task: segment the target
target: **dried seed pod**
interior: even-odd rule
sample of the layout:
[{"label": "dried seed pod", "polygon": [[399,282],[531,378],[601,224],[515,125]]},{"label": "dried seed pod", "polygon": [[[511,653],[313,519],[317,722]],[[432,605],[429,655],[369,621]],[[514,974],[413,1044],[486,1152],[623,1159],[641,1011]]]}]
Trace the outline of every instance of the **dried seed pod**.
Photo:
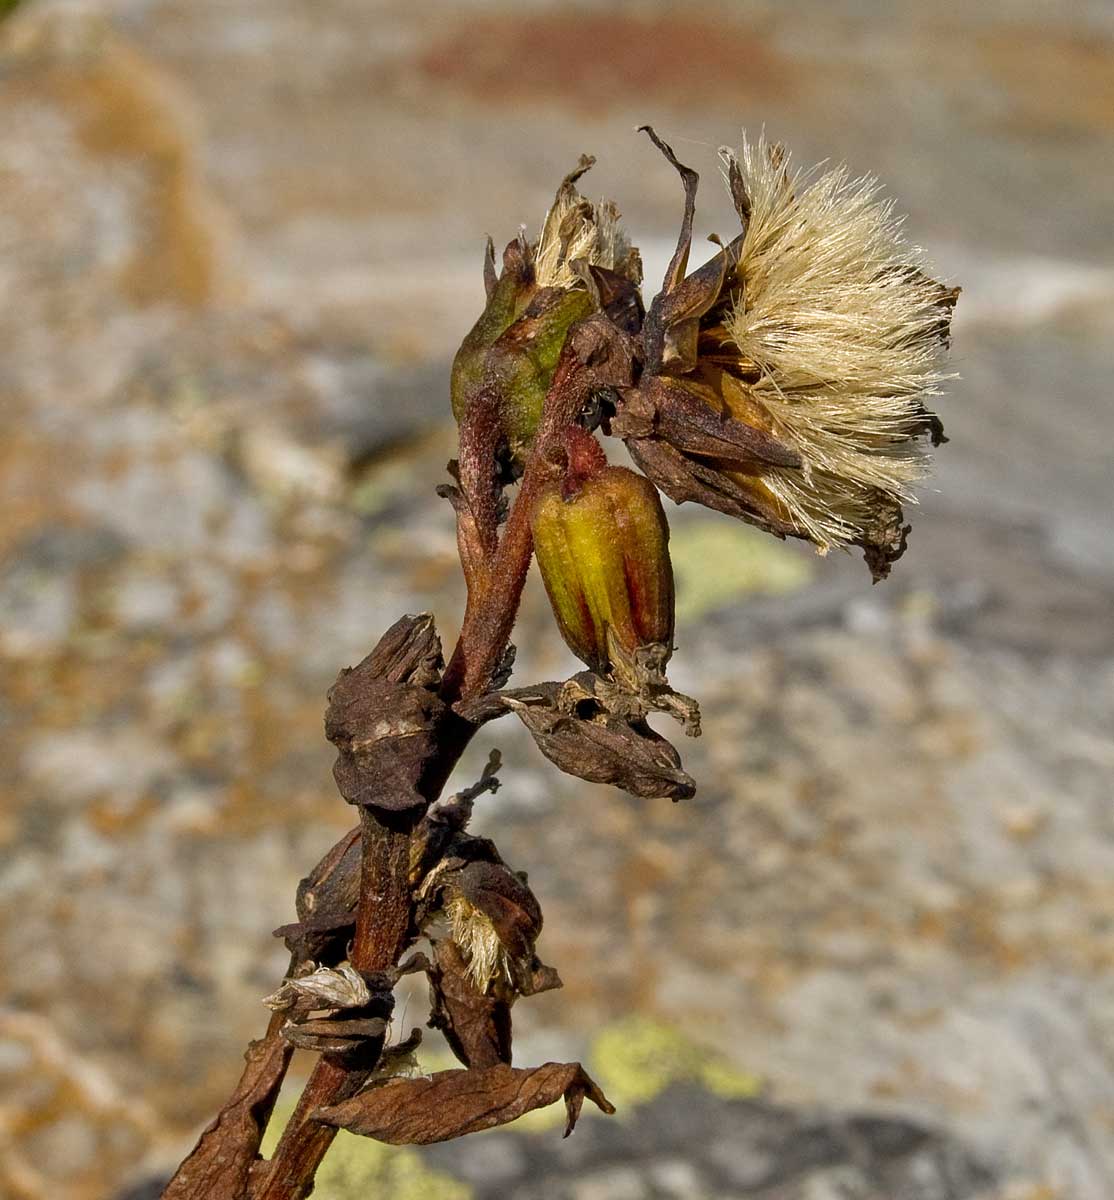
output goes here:
[{"label": "dried seed pod", "polygon": [[559,628],[570,649],[593,670],[604,674],[612,665],[614,642],[633,657],[639,648],[653,644],[671,650],[674,627],[674,585],[668,549],[668,527],[656,489],[647,479],[625,468],[608,465],[598,442],[579,428],[568,430],[564,476],[547,484],[538,495],[532,514],[532,529],[539,568]]},{"label": "dried seed pod", "polygon": [[695,781],[682,769],[680,757],[675,748],[639,718],[608,712],[602,704],[582,693],[586,697],[571,710],[563,695],[564,685],[548,683],[503,698],[531,733],[541,753],[564,772],[588,781],[613,785],[642,798],[688,799],[695,794]]}]

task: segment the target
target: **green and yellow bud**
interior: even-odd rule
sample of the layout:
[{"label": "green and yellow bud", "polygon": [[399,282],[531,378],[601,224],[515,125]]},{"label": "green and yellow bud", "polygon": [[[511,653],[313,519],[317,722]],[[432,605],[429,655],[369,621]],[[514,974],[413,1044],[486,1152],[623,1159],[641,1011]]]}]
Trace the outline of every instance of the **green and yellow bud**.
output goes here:
[{"label": "green and yellow bud", "polygon": [[632,661],[640,648],[660,646],[662,665],[671,651],[674,628],[674,582],[668,550],[669,529],[656,489],[647,479],[623,467],[608,465],[599,444],[581,429],[572,429],[566,442],[567,464],[563,478],[549,482],[538,497],[531,516],[536,556],[558,626],[569,648],[595,672],[608,673],[618,652]]},{"label": "green and yellow bud", "polygon": [[544,400],[571,327],[598,309],[621,311],[635,302],[641,280],[641,261],[622,229],[617,208],[611,202],[589,203],[579,192],[575,184],[595,160],[586,155],[560,185],[536,242],[528,243],[522,234],[504,250],[502,271],[497,277],[491,244],[485,266],[487,306],[455,355],[451,379],[452,409],[458,423],[481,388],[491,388],[499,397],[502,427],[513,457],[520,463],[536,432]]},{"label": "green and yellow bud", "polygon": [[502,425],[513,459],[521,461],[537,430],[546,396],[569,331],[574,324],[594,312],[594,301],[587,291],[549,288],[539,292],[527,310],[493,345],[486,359],[487,378],[498,387]]},{"label": "green and yellow bud", "polygon": [[504,251],[502,272],[495,278],[494,250],[489,240],[485,272],[487,283],[487,303],[483,312],[460,346],[453,360],[450,384],[450,393],[454,417],[459,422],[473,397],[483,382],[488,352],[498,339],[526,310],[537,291],[530,249],[520,237],[509,244]]}]

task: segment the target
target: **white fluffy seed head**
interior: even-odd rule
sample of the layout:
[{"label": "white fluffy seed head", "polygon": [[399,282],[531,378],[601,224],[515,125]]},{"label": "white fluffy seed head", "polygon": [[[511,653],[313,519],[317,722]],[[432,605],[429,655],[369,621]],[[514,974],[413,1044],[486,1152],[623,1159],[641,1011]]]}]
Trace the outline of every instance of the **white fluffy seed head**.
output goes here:
[{"label": "white fluffy seed head", "polygon": [[891,201],[882,198],[874,177],[852,178],[845,167],[807,172],[793,170],[782,147],[745,139],[739,152],[720,151],[726,169],[737,162],[752,207],[738,265],[739,294],[726,326],[738,350],[762,370],[752,394],[769,411],[778,432],[800,449],[805,470],[764,469],[762,480],[821,552],[860,539],[877,522],[880,509],[913,499],[910,486],[927,473],[925,401],[938,394],[943,381],[942,305],[946,290],[923,273],[921,251],[905,242]]}]

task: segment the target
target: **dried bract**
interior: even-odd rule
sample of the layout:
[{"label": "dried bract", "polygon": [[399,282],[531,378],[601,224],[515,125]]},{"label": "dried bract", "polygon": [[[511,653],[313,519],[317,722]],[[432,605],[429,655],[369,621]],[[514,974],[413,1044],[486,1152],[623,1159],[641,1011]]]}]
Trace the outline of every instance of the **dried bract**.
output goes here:
[{"label": "dried bract", "polygon": [[679,754],[671,744],[655,732],[643,719],[611,713],[597,698],[587,696],[573,708],[561,700],[562,684],[547,683],[506,696],[505,701],[528,729],[542,754],[566,773],[591,782],[611,784],[634,795],[647,798],[689,799],[695,792],[695,782],[682,768]]}]

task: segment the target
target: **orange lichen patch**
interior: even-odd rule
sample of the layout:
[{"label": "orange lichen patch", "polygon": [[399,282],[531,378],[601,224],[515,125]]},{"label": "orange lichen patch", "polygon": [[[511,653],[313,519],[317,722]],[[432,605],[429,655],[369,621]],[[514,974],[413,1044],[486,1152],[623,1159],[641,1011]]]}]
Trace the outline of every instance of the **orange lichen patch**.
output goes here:
[{"label": "orange lichen patch", "polygon": [[594,111],[621,103],[653,99],[654,104],[704,105],[714,101],[719,112],[745,101],[782,97],[794,86],[793,71],[765,42],[763,32],[726,23],[713,25],[690,15],[586,12],[502,15],[481,20],[469,19],[422,55],[416,67],[430,79],[454,86],[480,100],[503,103],[515,97],[557,101]]},{"label": "orange lichen patch", "polygon": [[1004,90],[1011,104],[1009,122],[1030,136],[1037,130],[1051,133],[1078,130],[1114,132],[1114,41],[1047,27],[1015,27],[988,31],[975,39],[976,57],[992,83]]},{"label": "orange lichen patch", "polygon": [[141,196],[140,238],[119,280],[126,293],[138,304],[172,300],[197,307],[229,293],[231,281],[223,259],[227,238],[226,218],[206,186],[197,151],[189,102],[167,75],[116,35],[105,32],[88,54],[29,63],[26,69],[13,72],[4,86],[12,98],[56,106],[72,120],[79,145],[114,170],[127,169]]}]

